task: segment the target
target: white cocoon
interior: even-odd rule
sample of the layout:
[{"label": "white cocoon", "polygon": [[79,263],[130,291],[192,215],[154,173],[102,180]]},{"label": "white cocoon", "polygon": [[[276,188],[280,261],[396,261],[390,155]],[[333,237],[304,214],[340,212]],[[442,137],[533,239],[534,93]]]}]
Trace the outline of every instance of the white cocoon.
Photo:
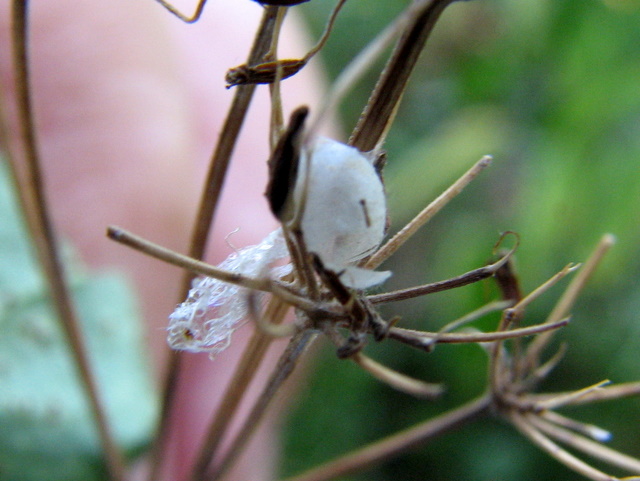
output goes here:
[{"label": "white cocoon", "polygon": [[[372,253],[380,244],[384,235],[387,210],[383,184],[369,157],[352,147],[320,136],[302,149],[301,165],[295,192],[296,203],[301,209],[301,227],[308,250],[318,255],[326,267],[339,273],[360,259]],[[381,282],[389,276],[371,272],[370,281],[366,280],[363,271],[356,275],[344,276],[343,282],[351,287],[362,289]]]}]

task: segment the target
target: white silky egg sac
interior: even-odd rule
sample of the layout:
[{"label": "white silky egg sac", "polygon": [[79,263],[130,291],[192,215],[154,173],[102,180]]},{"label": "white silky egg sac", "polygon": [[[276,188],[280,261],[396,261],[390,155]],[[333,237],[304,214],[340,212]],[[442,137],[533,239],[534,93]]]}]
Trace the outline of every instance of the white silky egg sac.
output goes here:
[{"label": "white silky egg sac", "polygon": [[353,264],[373,252],[380,244],[384,235],[387,215],[386,200],[383,184],[369,157],[352,147],[334,140],[320,137],[302,149],[301,170],[296,189],[297,204],[303,206],[300,223],[307,249],[318,255],[327,267],[337,272],[344,271],[343,282],[351,287],[364,288],[383,282],[390,274],[357,269]]}]

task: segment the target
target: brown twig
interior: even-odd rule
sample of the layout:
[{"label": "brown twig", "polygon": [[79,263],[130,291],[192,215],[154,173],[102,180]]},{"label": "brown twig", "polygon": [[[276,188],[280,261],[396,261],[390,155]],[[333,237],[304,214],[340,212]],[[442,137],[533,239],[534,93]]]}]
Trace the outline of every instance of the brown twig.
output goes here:
[{"label": "brown twig", "polygon": [[419,348],[427,350],[432,350],[434,343],[479,343],[508,340],[535,335],[552,330],[555,330],[565,326],[569,323],[569,319],[564,319],[552,324],[544,323],[532,326],[503,331],[489,332],[453,333],[441,332],[433,333],[409,330],[394,327],[390,329],[388,337]]},{"label": "brown twig", "polygon": [[[255,89],[256,85],[242,85],[236,90],[224,124],[219,135],[219,140],[212,155],[209,171],[204,183],[204,189],[194,224],[189,251],[189,256],[195,259],[203,259],[210,228],[212,224],[230,160]],[[181,352],[171,351],[162,385],[162,402],[160,420],[154,445],[151,451],[151,468],[149,476],[150,481],[157,478],[161,463],[162,453],[167,441],[169,415],[173,405],[181,362]],[[269,49],[277,15],[278,7],[266,7],[247,61],[250,66],[260,62]],[[183,279],[181,291],[178,296],[179,302],[186,297],[193,276],[187,272]]]},{"label": "brown twig", "polygon": [[483,170],[491,164],[492,157],[488,156],[484,156],[439,196],[425,208],[411,221],[402,229],[392,237],[389,241],[367,260],[365,267],[369,269],[374,269],[396,252],[400,247],[448,203],[452,199],[456,196]]},{"label": "brown twig", "polygon": [[117,481],[124,478],[124,460],[113,436],[88,357],[77,312],[72,300],[69,286],[65,278],[63,265],[57,240],[45,197],[44,178],[42,173],[31,100],[28,48],[28,0],[12,0],[12,51],[16,74],[16,86],[20,132],[24,151],[24,167],[21,169],[16,158],[11,156],[14,175],[20,184],[19,190],[30,234],[36,246],[36,253],[45,275],[57,316],[70,346],[74,361],[96,422],[100,439],[104,450],[107,468],[112,480]]},{"label": "brown twig", "polygon": [[162,6],[185,23],[193,23],[197,21],[200,17],[202,13],[207,0],[198,0],[198,3],[194,12],[191,16],[187,16],[181,12],[169,2],[165,0],[155,0]]},{"label": "brown twig", "polygon": [[561,463],[574,470],[580,474],[595,481],[615,481],[615,478],[603,472],[592,467],[575,456],[569,453],[547,437],[531,424],[525,415],[514,411],[509,416],[512,423],[518,430],[534,444],[539,447]]},{"label": "brown twig", "polygon": [[[216,415],[207,432],[196,458],[191,477],[193,481],[205,479],[207,470],[211,461],[215,455],[235,413],[248,387],[249,383],[253,380],[270,344],[273,340],[258,329],[253,334],[245,349],[222,399],[221,405],[217,408]],[[265,315],[275,323],[281,322],[289,308],[289,307],[273,297],[267,305]]]},{"label": "brown twig", "polygon": [[296,476],[288,478],[282,481],[326,481],[361,471],[373,465],[390,459],[401,453],[418,446],[444,433],[452,430],[481,416],[487,412],[491,404],[491,396],[483,396],[458,408],[410,428],[361,448],[351,453]]},{"label": "brown twig", "polygon": [[[567,288],[565,292],[545,322],[554,322],[560,318],[565,317],[575,302],[578,296],[608,250],[612,247],[615,242],[615,237],[610,234],[604,235],[579,272]],[[547,333],[536,338],[529,346],[526,355],[523,361],[523,366],[532,366],[537,364],[542,351],[551,339],[552,333]]]},{"label": "brown twig", "polygon": [[455,0],[419,0],[412,22],[407,28],[394,49],[391,56],[370,97],[357,125],[352,133],[349,144],[364,152],[370,151],[379,146],[382,142],[396,111],[414,67],[434,26],[444,9]]},{"label": "brown twig", "polygon": [[[607,401],[640,395],[640,382],[630,382],[628,383],[623,383],[610,386],[602,387],[596,391],[592,391],[576,398],[573,398],[566,402],[565,405],[580,405],[589,403]],[[527,399],[536,404],[540,402],[545,402],[550,399],[567,396],[571,393],[565,392],[563,393],[528,394]]]},{"label": "brown twig", "polygon": [[110,225],[107,229],[107,235],[110,239],[137,250],[146,255],[181,268],[189,272],[213,278],[248,289],[270,293],[278,297],[280,301],[304,310],[313,315],[334,318],[336,313],[321,306],[296,293],[293,288],[267,277],[258,278],[252,277],[236,272],[230,272],[194,259],[158,245],[120,228]]},{"label": "brown twig", "polygon": [[297,333],[289,342],[287,347],[281,356],[266,385],[244,422],[242,427],[235,437],[223,459],[219,465],[213,467],[203,479],[216,481],[224,478],[236,461],[251,438],[279,389],[292,373],[300,358],[316,337],[317,333],[311,330],[305,330]]},{"label": "brown twig", "polygon": [[374,305],[405,300],[468,285],[492,276],[508,259],[514,253],[512,251],[495,263],[473,270],[452,278],[420,286],[398,290],[386,293],[372,295],[368,296],[368,300]]}]

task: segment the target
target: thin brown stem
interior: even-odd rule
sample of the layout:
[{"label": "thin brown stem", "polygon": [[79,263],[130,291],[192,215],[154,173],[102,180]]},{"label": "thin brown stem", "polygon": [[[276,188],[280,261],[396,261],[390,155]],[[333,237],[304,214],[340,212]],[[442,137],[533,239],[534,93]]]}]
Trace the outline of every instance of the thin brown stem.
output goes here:
[{"label": "thin brown stem", "polygon": [[466,172],[439,196],[424,209],[402,229],[397,233],[382,247],[373,255],[369,258],[365,264],[365,268],[374,269],[396,252],[400,247],[436,214],[452,199],[456,196],[483,170],[490,165],[492,158],[489,156],[485,156],[478,161]]},{"label": "thin brown stem", "polygon": [[363,112],[357,125],[352,134],[349,144],[364,152],[372,150],[381,143],[399,103],[415,65],[434,26],[444,9],[455,0],[419,0],[412,22],[407,28],[397,44]]},{"label": "thin brown stem", "polygon": [[444,391],[444,387],[440,384],[429,383],[407,376],[384,365],[361,353],[357,353],[350,358],[378,380],[397,390],[418,398],[427,399],[432,399],[441,395]]},{"label": "thin brown stem", "polygon": [[64,267],[60,255],[60,251],[45,197],[44,178],[42,173],[31,100],[28,49],[28,0],[13,0],[12,5],[12,51],[16,74],[16,86],[20,132],[24,151],[24,168],[20,168],[15,157],[11,157],[15,164],[13,168],[20,185],[21,204],[28,209],[25,213],[30,234],[36,246],[36,253],[45,275],[57,316],[71,349],[73,358],[97,425],[99,436],[104,450],[108,473],[114,481],[124,479],[124,460],[115,442],[89,361],[79,320],[64,273]]},{"label": "thin brown stem", "polygon": [[509,257],[505,256],[498,262],[479,268],[449,279],[411,288],[403,289],[381,294],[371,295],[366,298],[373,304],[380,304],[405,300],[468,285],[474,283],[492,276],[496,271]]},{"label": "thin brown stem", "polygon": [[325,102],[320,105],[314,116],[307,133],[307,137],[311,138],[316,135],[322,121],[330,117],[327,112],[333,112],[349,91],[368,70],[375,61],[401,32],[403,32],[415,14],[419,9],[419,5],[411,4],[371,42],[350,61],[335,80]]},{"label": "thin brown stem", "polygon": [[508,300],[504,300],[502,301],[493,301],[455,320],[448,323],[441,328],[437,333],[444,333],[451,332],[468,324],[490,313],[503,310],[512,306],[514,301]]},{"label": "thin brown stem", "polygon": [[[612,247],[615,242],[615,237],[610,234],[606,234],[601,239],[596,247],[582,267],[552,311],[545,322],[552,323],[567,315],[580,293],[608,250]],[[529,346],[524,361],[524,365],[530,367],[536,365],[543,350],[549,342],[553,333],[550,332],[537,337]]]},{"label": "thin brown stem", "polygon": [[[570,405],[579,405],[596,402],[606,401],[635,396],[640,396],[640,382],[632,382],[603,387],[596,391],[592,391],[577,398],[573,398],[564,403],[565,406]],[[527,398],[536,405],[541,402],[545,402],[551,399],[563,396],[568,396],[571,392],[563,393],[528,394]]]},{"label": "thin brown stem", "polygon": [[491,404],[491,396],[483,396],[458,408],[359,449],[351,453],[293,477],[287,478],[282,481],[325,481],[352,474],[395,457],[402,453],[418,446],[440,435],[453,430],[479,417],[487,412]]},{"label": "thin brown stem", "polygon": [[594,458],[638,475],[640,474],[640,460],[624,454],[556,425],[542,419],[534,414],[529,413],[526,416],[529,422],[542,432],[554,439],[555,439]]},{"label": "thin brown stem", "polygon": [[592,467],[568,452],[552,441],[531,424],[524,415],[516,412],[511,412],[509,418],[515,427],[534,444],[546,452],[561,463],[582,475],[596,481],[616,481],[613,477]]},{"label": "thin brown stem", "polygon": [[305,330],[299,332],[292,338],[273,371],[271,376],[261,394],[253,406],[241,429],[235,437],[221,463],[210,471],[204,479],[214,481],[225,478],[250,440],[263,418],[274,397],[293,371],[302,355],[316,337],[316,332],[311,330]]},{"label": "thin brown stem", "polygon": [[107,236],[111,239],[119,243],[137,250],[144,254],[162,261],[184,269],[192,273],[196,273],[205,276],[212,277],[221,281],[250,289],[267,292],[271,292],[271,286],[272,282],[267,278],[255,278],[236,272],[227,271],[160,246],[149,241],[128,231],[115,226],[109,226],[107,229]]},{"label": "thin brown stem", "polygon": [[610,380],[605,380],[588,387],[559,396],[538,402],[535,408],[542,410],[551,410],[569,404],[574,400],[587,395],[592,392],[597,391],[610,384]]},{"label": "thin brown stem", "polygon": [[541,418],[555,425],[560,426],[574,432],[582,434],[600,442],[606,442],[612,439],[612,433],[592,424],[585,423],[569,418],[551,410],[545,410],[538,413]]},{"label": "thin brown stem", "polygon": [[313,315],[335,318],[335,313],[300,295],[291,287],[266,277],[258,278],[252,277],[236,272],[231,272],[194,259],[158,245],[120,228],[110,225],[107,229],[107,235],[110,239],[137,250],[149,256],[184,269],[190,272],[217,279],[224,282],[248,289],[270,293],[290,305],[304,310]]},{"label": "thin brown stem", "polygon": [[[189,256],[195,259],[203,259],[209,232],[212,224],[231,157],[255,90],[255,85],[242,85],[236,90],[224,124],[219,135],[219,140],[212,155],[209,171],[204,183],[204,189],[194,224],[189,251]],[[181,352],[171,350],[162,385],[162,402],[159,426],[152,451],[149,479],[153,480],[157,478],[161,466],[162,454],[168,438],[169,417],[174,401],[181,363]],[[270,48],[278,7],[266,7],[248,58],[248,65],[259,63]],[[178,296],[178,303],[186,297],[192,278],[191,273],[186,273],[183,279],[181,291]]]},{"label": "thin brown stem", "polygon": [[554,330],[563,327],[568,324],[569,320],[565,319],[552,324],[545,323],[537,325],[503,331],[489,332],[453,333],[441,332],[433,333],[403,329],[394,327],[389,330],[388,337],[412,346],[427,350],[431,350],[436,343],[480,343],[507,340],[540,334],[549,330]]},{"label": "thin brown stem", "polygon": [[199,0],[196,9],[192,15],[188,16],[179,11],[178,9],[169,2],[165,0],[155,0],[162,6],[185,23],[193,23],[197,21],[200,17],[202,13],[207,0]]},{"label": "thin brown stem", "polygon": [[[228,430],[231,421],[250,383],[254,378],[273,339],[256,329],[252,336],[233,375],[206,435],[196,459],[191,477],[193,481],[205,479],[206,472],[219,447],[224,435]],[[268,304],[264,315],[274,324],[281,322],[289,308],[288,306],[277,299],[272,298]]]}]

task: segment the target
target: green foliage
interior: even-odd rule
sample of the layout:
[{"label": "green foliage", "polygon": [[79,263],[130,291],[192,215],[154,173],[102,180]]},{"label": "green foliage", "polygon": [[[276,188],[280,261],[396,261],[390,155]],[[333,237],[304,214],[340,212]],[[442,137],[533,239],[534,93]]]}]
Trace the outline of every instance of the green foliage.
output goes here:
[{"label": "green foliage", "polygon": [[[615,383],[639,379],[640,243],[640,11],[637,2],[610,2],[612,6],[593,0],[535,1],[488,0],[454,3],[443,15],[412,79],[387,145],[389,160],[386,176],[394,232],[484,153],[495,155],[494,164],[384,266],[395,273],[385,288],[396,288],[448,278],[486,263],[500,230],[518,231],[523,242],[516,256],[523,289],[528,292],[570,262],[582,262],[604,232],[614,233],[618,240],[574,310],[573,322],[559,337],[569,342],[569,354],[543,388],[551,390],[575,389],[610,377]],[[364,374],[327,360],[318,363],[308,392],[293,416],[286,444],[285,472],[291,474],[326,459],[296,446],[345,447],[344,437],[373,440],[452,407],[477,394],[485,380],[486,363],[478,347],[442,347],[427,356],[387,342],[366,351],[374,357],[422,379],[445,382],[449,390],[444,399],[433,403],[411,400],[376,384]],[[352,479],[382,480],[511,479],[581,479],[536,450],[510,428],[489,422],[455,432],[397,461]],[[486,301],[492,289],[487,283],[387,307],[385,315],[403,315],[401,325],[433,330]],[[597,405],[581,418],[614,432],[612,446],[637,456],[640,407],[637,401]],[[339,53],[353,39],[370,39],[391,14],[362,23],[352,19],[372,17],[370,2],[354,0],[345,7],[352,21],[338,22],[335,35],[324,52],[324,61],[335,74],[347,61]],[[566,282],[535,303],[528,312],[526,322],[542,322]],[[313,2],[304,7],[313,28],[317,29],[331,2]],[[343,110],[348,128],[362,106],[362,95],[355,95]],[[338,420],[335,414],[346,397],[360,396]],[[342,388],[341,395],[326,395],[322,385]],[[385,9],[399,8],[407,2],[389,1]],[[304,434],[322,432],[322,438],[310,438]],[[479,325],[489,330],[491,322]]]},{"label": "green foliage", "polygon": [[[86,481],[106,479],[100,445],[92,416],[64,335],[53,312],[10,186],[6,163],[0,163],[0,318],[0,481]],[[117,439],[123,449],[131,456],[144,447],[152,433],[157,410],[157,402],[145,356],[139,319],[131,288],[121,277],[112,274],[96,276],[85,273],[78,261],[68,254],[68,263],[74,299],[79,312],[92,366],[97,377],[100,391]]]}]

